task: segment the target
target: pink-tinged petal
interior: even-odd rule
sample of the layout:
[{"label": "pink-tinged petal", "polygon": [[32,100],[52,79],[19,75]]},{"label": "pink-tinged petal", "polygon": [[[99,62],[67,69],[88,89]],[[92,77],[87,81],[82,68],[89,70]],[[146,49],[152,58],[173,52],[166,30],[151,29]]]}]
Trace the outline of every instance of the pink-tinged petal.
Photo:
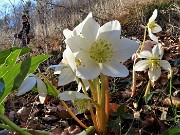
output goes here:
[{"label": "pink-tinged petal", "polygon": [[149,19],[149,23],[150,22],[154,21],[157,17],[157,9],[155,9],[152,15]]},{"label": "pink-tinged petal", "polygon": [[169,62],[165,60],[160,60],[160,66],[164,69],[170,71],[171,66]]},{"label": "pink-tinged petal", "polygon": [[74,81],[75,81],[75,76],[76,78],[75,74],[70,67],[65,67],[67,68],[64,68],[61,72],[59,76],[58,86],[62,86]]},{"label": "pink-tinged petal", "polygon": [[156,22],[155,25],[155,26],[152,30],[153,33],[157,33],[163,30],[162,29]]},{"label": "pink-tinged petal", "polygon": [[35,86],[36,82],[36,78],[34,77],[27,77],[22,83],[18,90],[17,96],[23,95],[24,94],[29,91]]},{"label": "pink-tinged petal", "polygon": [[65,38],[69,38],[72,37],[73,33],[74,32],[68,29],[64,29],[66,30],[63,30],[63,36],[64,34]]},{"label": "pink-tinged petal", "polygon": [[109,62],[104,63],[101,65],[102,71],[103,74],[108,76],[115,77],[127,77],[129,74],[129,72],[127,68],[122,64],[118,62],[113,61],[109,61]]},{"label": "pink-tinged petal", "polygon": [[92,18],[92,12],[90,12],[84,20],[78,25],[74,28],[73,32],[73,36],[75,36],[79,35],[82,31],[84,25],[88,19]]},{"label": "pink-tinged petal", "polygon": [[149,37],[152,38],[150,39],[158,43],[158,39],[152,32],[150,28],[148,28]]},{"label": "pink-tinged petal", "polygon": [[39,95],[40,102],[43,104],[47,94],[47,88],[45,84],[41,79],[37,78],[37,88]]},{"label": "pink-tinged petal", "polygon": [[[121,39],[119,40],[119,44],[114,43],[113,45],[112,43],[113,48],[116,48],[114,53],[113,55],[113,59],[114,59],[120,62],[124,62],[132,56],[137,50],[139,46],[137,42],[131,40],[126,38]],[[118,45],[115,47],[113,46]]]},{"label": "pink-tinged petal", "polygon": [[148,69],[148,61],[150,60],[142,60],[140,61],[139,61],[135,64],[134,69],[136,71],[143,71]]},{"label": "pink-tinged petal", "polygon": [[82,31],[82,34],[83,36],[90,45],[94,43],[98,32],[98,30],[100,26],[93,18],[89,18],[84,24]]},{"label": "pink-tinged petal", "polygon": [[142,58],[151,59],[151,57],[153,57],[152,53],[149,51],[143,51],[137,54],[138,56],[138,58]]},{"label": "pink-tinged petal", "polygon": [[90,48],[90,44],[88,44],[86,40],[83,38],[79,36],[74,36],[76,37],[72,37],[65,40],[66,43],[73,53],[75,53],[79,51],[80,50],[88,50]]},{"label": "pink-tinged petal", "polygon": [[161,73],[161,69],[160,68],[154,69],[154,70],[150,68],[148,71],[148,75],[150,80],[153,82],[155,81],[160,77]]}]

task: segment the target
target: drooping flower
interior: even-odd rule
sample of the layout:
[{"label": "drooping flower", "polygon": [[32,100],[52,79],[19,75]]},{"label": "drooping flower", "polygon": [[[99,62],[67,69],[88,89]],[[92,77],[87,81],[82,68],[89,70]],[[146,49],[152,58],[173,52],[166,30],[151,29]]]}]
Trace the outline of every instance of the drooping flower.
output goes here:
[{"label": "drooping flower", "polygon": [[163,29],[156,23],[155,19],[157,18],[157,9],[155,9],[151,17],[150,17],[147,25],[148,29],[149,37],[154,41],[158,43],[158,38],[152,33],[157,33],[161,31]]},{"label": "drooping flower", "polygon": [[90,98],[82,93],[74,91],[66,91],[61,93],[60,92],[59,97],[60,99],[66,101],[71,101],[73,102],[73,106],[76,108],[79,113],[83,113],[84,112],[88,109],[89,109],[91,102],[91,98]]},{"label": "drooping flower", "polygon": [[17,97],[18,96],[22,95],[29,91],[37,84],[37,89],[39,94],[39,98],[41,103],[44,103],[44,101],[46,97],[47,93],[47,89],[45,84],[41,79],[37,77],[33,74],[29,74],[27,78],[23,81],[21,85],[18,89]]},{"label": "drooping flower", "polygon": [[91,17],[84,22],[82,30],[80,34],[71,36],[65,40],[66,43],[73,53],[75,57],[76,67],[76,75],[81,78],[86,79],[93,79],[97,77],[102,73],[105,75],[113,77],[126,77],[129,73],[128,69],[122,64],[125,61],[132,56],[133,52],[134,54],[138,48],[138,43],[129,39],[125,38],[120,39],[121,27],[119,22],[117,21],[112,21],[107,23],[100,27],[100,25]]},{"label": "drooping flower", "polygon": [[161,66],[164,69],[169,71],[171,66],[169,62],[165,60],[161,60],[163,55],[163,49],[162,51],[161,46],[160,44],[153,46],[152,52],[148,51],[142,51],[142,52],[138,54],[138,58],[145,58],[145,60],[140,60],[140,61],[136,63],[135,68],[134,66],[135,71],[143,71],[148,69],[148,73],[149,79],[153,82],[155,81],[160,77],[161,73]]}]

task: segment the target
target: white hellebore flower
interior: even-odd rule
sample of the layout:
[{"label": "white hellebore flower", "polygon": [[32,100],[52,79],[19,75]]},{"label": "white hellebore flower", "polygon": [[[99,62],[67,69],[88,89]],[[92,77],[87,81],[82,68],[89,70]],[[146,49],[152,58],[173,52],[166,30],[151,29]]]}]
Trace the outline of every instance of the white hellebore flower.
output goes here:
[{"label": "white hellebore flower", "polygon": [[47,89],[45,83],[40,79],[33,74],[29,74],[27,78],[23,81],[21,85],[18,89],[17,97],[18,96],[22,95],[24,94],[32,89],[36,84],[37,82],[37,89],[39,94],[39,98],[41,103],[44,103],[44,101],[46,97],[47,93]]},{"label": "white hellebore flower", "polygon": [[[119,22],[117,21],[112,21],[107,23],[100,27],[100,25],[91,17],[90,17],[84,22],[83,27],[81,33],[78,35],[74,35],[65,39],[66,45],[70,48],[73,53],[75,57],[76,67],[76,74],[79,78],[88,79],[93,79],[97,77],[102,73],[105,75],[113,77],[126,77],[129,73],[128,69],[122,64],[125,61],[132,56],[133,52],[134,54],[138,48],[138,43],[129,39],[125,38],[120,39],[121,27]],[[69,55],[66,56],[69,57]]]},{"label": "white hellebore flower", "polygon": [[171,67],[169,62],[165,60],[161,60],[163,55],[163,50],[161,49],[161,45],[159,44],[157,45],[155,45],[152,50],[152,54],[150,51],[142,51],[142,52],[138,54],[138,58],[147,58],[144,60],[142,60],[136,63],[135,68],[134,66],[135,71],[143,71],[147,69],[149,69],[148,71],[148,75],[151,81],[153,82],[155,81],[160,77],[161,73],[161,67],[166,70],[170,70],[170,66]]},{"label": "white hellebore flower", "polygon": [[152,33],[157,33],[161,31],[163,29],[156,23],[155,19],[157,18],[157,9],[155,9],[152,16],[149,18],[149,21],[147,25],[148,29],[149,37],[154,41],[158,43],[158,38]]},{"label": "white hellebore flower", "polygon": [[[52,65],[48,67],[46,71],[50,68],[54,68],[54,74],[59,74],[59,77],[58,86],[62,86],[74,81],[77,81],[78,85],[78,91],[80,91],[82,87],[81,83],[79,82],[75,72],[76,72],[75,59],[74,55],[73,54],[69,48],[67,47],[64,52],[63,55],[63,59],[61,63],[57,65]],[[89,85],[87,80],[81,80],[83,81],[86,88],[87,90],[89,87]],[[68,58],[67,56],[68,54]]]}]

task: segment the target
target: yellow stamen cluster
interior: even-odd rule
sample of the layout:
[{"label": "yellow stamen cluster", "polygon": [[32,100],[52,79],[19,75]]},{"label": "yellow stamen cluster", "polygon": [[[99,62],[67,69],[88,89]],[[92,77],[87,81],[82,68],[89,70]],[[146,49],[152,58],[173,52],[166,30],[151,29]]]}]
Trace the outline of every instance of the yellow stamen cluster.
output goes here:
[{"label": "yellow stamen cluster", "polygon": [[159,68],[160,66],[160,60],[157,58],[153,58],[148,61],[149,68],[154,69],[152,70]]},{"label": "yellow stamen cluster", "polygon": [[89,51],[90,51],[90,57],[98,63],[103,63],[110,60],[112,58],[113,54],[113,52],[112,45],[106,41],[101,39],[100,39],[96,41],[92,44],[92,45]]},{"label": "yellow stamen cluster", "polygon": [[151,21],[153,22],[150,22],[147,24],[149,28],[153,31],[156,26],[156,22],[155,21]]}]

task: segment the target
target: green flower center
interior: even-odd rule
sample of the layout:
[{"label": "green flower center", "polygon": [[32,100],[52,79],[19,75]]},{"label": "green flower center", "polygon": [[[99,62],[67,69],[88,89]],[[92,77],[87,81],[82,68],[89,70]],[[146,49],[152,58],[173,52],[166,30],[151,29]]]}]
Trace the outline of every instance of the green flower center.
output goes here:
[{"label": "green flower center", "polygon": [[89,107],[91,102],[90,101],[89,99],[75,99],[73,105],[76,110],[80,113],[82,113],[86,111]]},{"label": "green flower center", "polygon": [[149,68],[154,69],[152,70],[159,68],[160,66],[160,60],[157,58],[155,57],[151,59],[148,61]]},{"label": "green flower center", "polygon": [[113,54],[113,49],[111,44],[104,40],[100,39],[96,41],[92,44],[92,45],[90,49],[90,57],[98,63],[103,63],[110,60],[112,58]]},{"label": "green flower center", "polygon": [[151,22],[150,22],[147,24],[150,29],[152,30],[156,27],[155,22],[156,24],[155,20]]}]

